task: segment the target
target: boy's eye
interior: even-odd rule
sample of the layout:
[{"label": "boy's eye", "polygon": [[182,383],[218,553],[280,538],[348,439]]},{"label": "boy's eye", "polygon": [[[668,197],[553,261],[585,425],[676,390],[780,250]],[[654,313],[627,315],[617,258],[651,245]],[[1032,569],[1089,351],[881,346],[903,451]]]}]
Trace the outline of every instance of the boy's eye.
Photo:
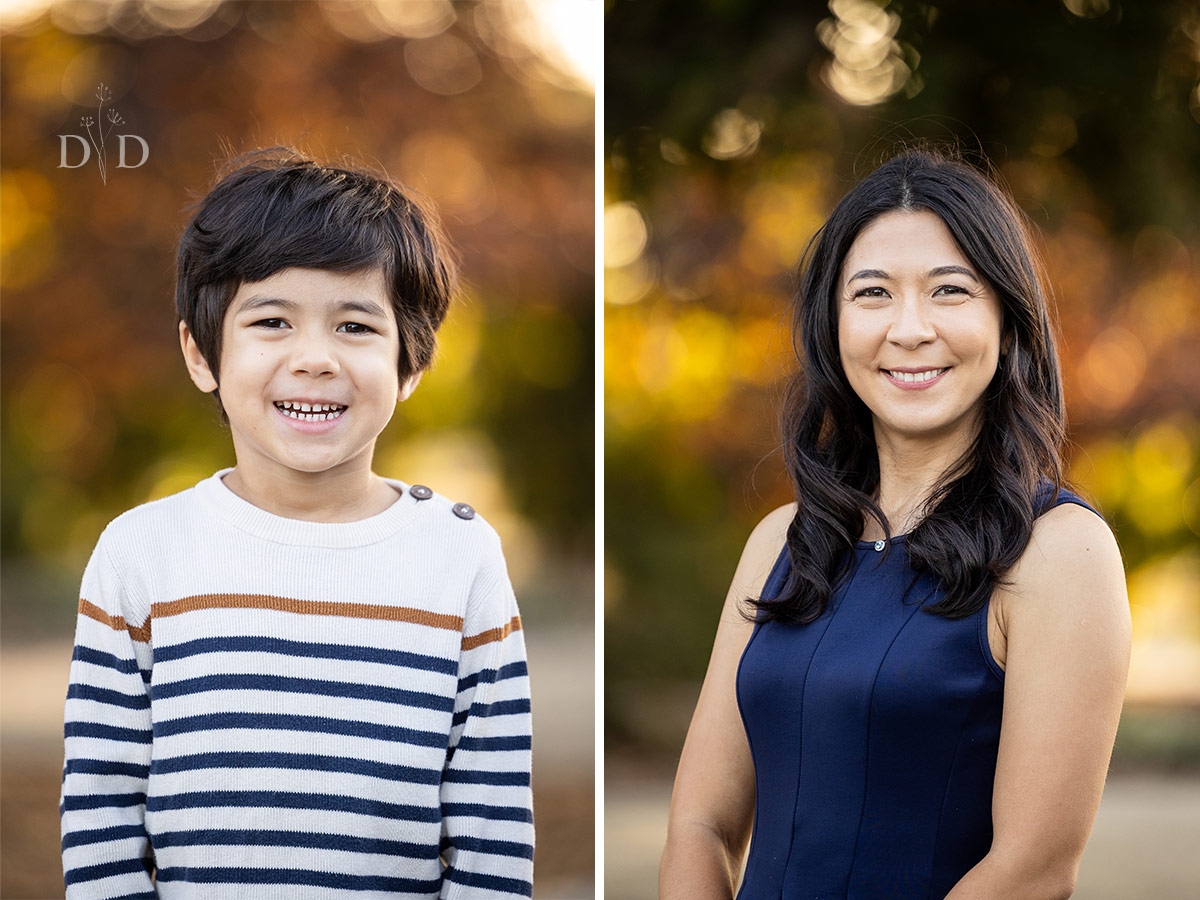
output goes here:
[{"label": "boy's eye", "polygon": [[338,330],[345,333],[356,334],[368,334],[375,330],[361,323],[347,322],[339,326]]},{"label": "boy's eye", "polygon": [[269,318],[254,322],[253,327],[261,327],[271,329],[277,329],[285,327],[286,323],[280,318]]}]

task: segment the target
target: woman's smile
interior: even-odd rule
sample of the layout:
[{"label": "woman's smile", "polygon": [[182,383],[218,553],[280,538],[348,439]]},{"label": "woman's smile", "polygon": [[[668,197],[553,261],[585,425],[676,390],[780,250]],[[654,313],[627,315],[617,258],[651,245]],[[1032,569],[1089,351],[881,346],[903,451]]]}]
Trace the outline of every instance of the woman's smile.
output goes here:
[{"label": "woman's smile", "polygon": [[896,386],[904,390],[922,390],[930,387],[939,381],[946,373],[950,371],[950,367],[937,367],[924,369],[881,369],[882,374],[886,377]]}]

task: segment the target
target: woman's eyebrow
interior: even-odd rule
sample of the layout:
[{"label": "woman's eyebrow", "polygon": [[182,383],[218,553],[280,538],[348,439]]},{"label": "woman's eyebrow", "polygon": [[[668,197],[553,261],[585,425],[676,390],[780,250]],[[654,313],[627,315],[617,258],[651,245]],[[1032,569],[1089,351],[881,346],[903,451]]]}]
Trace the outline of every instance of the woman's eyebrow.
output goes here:
[{"label": "woman's eyebrow", "polygon": [[888,279],[890,276],[882,270],[874,269],[863,269],[851,276],[847,281],[848,282],[858,279]]},{"label": "woman's eyebrow", "polygon": [[961,274],[971,278],[978,283],[979,279],[971,270],[965,267],[957,265],[948,265],[934,268],[928,273],[929,277],[933,278],[951,274]]}]

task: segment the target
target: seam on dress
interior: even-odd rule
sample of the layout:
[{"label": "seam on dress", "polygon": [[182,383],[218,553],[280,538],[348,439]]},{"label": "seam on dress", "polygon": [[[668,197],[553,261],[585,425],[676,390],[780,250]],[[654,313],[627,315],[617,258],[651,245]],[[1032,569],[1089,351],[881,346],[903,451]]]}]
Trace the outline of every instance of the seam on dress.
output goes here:
[{"label": "seam on dress", "polygon": [[[827,608],[829,615],[822,633],[809,657],[809,663],[806,668],[800,690],[799,730],[801,750],[797,763],[797,781],[796,796],[790,818],[790,834],[787,853],[785,857],[781,875],[780,897],[781,897],[795,843],[795,825],[796,813],[801,801],[800,781],[802,772],[804,712],[806,707],[807,680],[813,663],[835,617],[842,607],[840,602],[834,608],[832,591]],[[856,552],[854,562],[849,573],[840,586],[847,592],[857,576],[863,560]]]},{"label": "seam on dress", "polygon": [[940,900],[933,896],[934,878],[937,868],[941,829],[945,811],[949,798],[950,789],[960,752],[967,723],[972,719],[977,708],[983,699],[983,693],[977,693],[970,709],[960,725],[959,733],[947,773],[943,796],[943,801],[939,809],[938,821],[934,834],[934,847],[930,862],[930,881],[927,896],[929,900]]},{"label": "seam on dress", "polygon": [[[867,707],[867,724],[865,740],[865,768],[863,780],[863,797],[854,847],[846,880],[845,893],[848,897],[857,863],[857,854],[867,802],[870,773],[870,744],[873,719],[873,700],[881,670],[897,640],[913,619],[916,612],[922,608],[922,604],[915,604],[904,622],[895,634],[880,658],[873,680]],[[913,577],[901,598],[902,607],[921,576],[918,572]]]}]

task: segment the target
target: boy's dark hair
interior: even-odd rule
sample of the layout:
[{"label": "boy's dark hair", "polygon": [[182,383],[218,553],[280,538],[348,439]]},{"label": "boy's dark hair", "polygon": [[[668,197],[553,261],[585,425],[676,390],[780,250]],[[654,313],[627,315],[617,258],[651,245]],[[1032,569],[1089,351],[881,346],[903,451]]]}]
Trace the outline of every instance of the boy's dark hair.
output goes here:
[{"label": "boy's dark hair", "polygon": [[435,334],[444,319],[455,288],[458,267],[435,214],[385,174],[363,167],[325,165],[283,146],[245,153],[230,160],[218,174],[216,185],[192,208],[197,210],[180,236],[175,300],[179,319],[186,323],[214,378],[219,378],[223,317],[241,283],[260,281],[288,268],[299,267],[352,273],[380,266],[384,273],[401,338],[397,372],[401,381],[429,367],[436,344]]}]

